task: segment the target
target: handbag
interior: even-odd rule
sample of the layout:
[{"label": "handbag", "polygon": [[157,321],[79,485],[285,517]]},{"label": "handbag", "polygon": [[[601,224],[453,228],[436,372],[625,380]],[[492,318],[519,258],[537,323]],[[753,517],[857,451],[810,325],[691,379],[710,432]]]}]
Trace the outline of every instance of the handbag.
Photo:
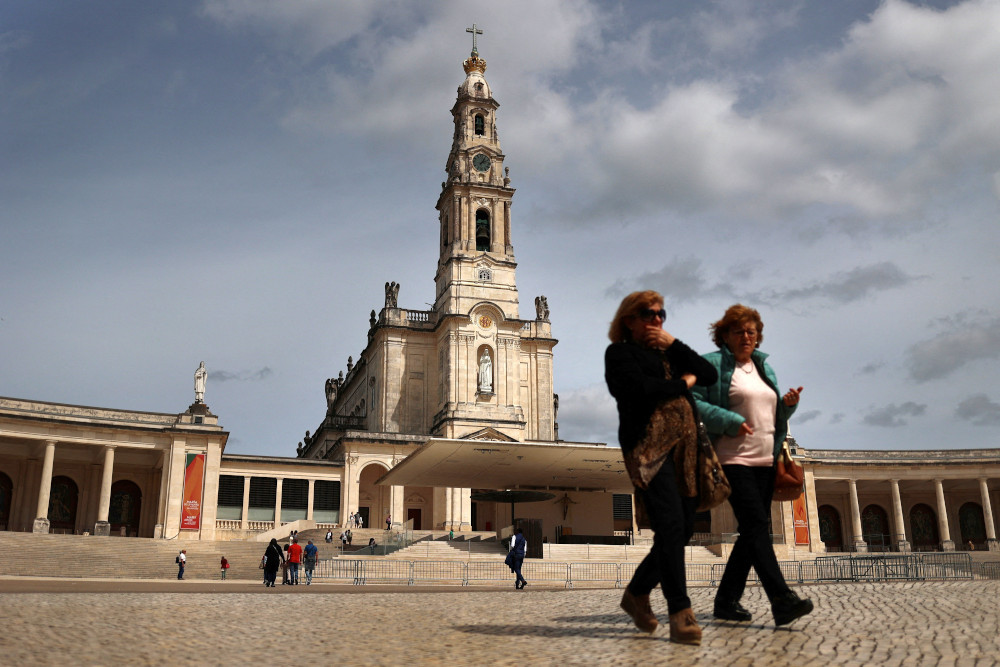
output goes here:
[{"label": "handbag", "polygon": [[801,465],[797,463],[792,459],[787,441],[783,443],[775,465],[775,474],[773,500],[778,501],[794,501],[802,495],[804,480],[804,471]]},{"label": "handbag", "polygon": [[703,422],[699,422],[697,431],[698,435],[698,451],[697,466],[698,488],[698,502],[697,511],[701,512],[709,510],[721,504],[730,496],[731,488],[722,468]]}]

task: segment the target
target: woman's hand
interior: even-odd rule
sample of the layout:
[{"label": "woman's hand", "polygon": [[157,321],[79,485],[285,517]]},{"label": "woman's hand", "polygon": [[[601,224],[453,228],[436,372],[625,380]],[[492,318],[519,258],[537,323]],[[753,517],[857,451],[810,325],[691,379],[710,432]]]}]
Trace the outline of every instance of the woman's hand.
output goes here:
[{"label": "woman's hand", "polygon": [[791,407],[797,404],[800,399],[800,395],[803,390],[803,387],[791,388],[782,398],[783,402],[786,407]]},{"label": "woman's hand", "polygon": [[687,386],[689,390],[696,384],[697,379],[695,375],[690,373],[682,374],[681,379],[686,382]]},{"label": "woman's hand", "polygon": [[668,332],[658,327],[654,327],[650,326],[644,331],[641,343],[647,347],[660,350],[664,350],[674,343],[675,338]]},{"label": "woman's hand", "polygon": [[738,436],[752,436],[754,432],[753,429],[748,422],[744,421],[739,428]]}]

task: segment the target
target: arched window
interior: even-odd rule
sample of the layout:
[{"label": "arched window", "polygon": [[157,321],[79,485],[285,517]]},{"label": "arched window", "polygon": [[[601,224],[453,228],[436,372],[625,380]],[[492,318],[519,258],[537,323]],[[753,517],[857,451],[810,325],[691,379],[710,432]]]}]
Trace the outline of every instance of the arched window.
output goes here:
[{"label": "arched window", "polygon": [[973,502],[967,502],[960,507],[959,512],[959,522],[961,533],[962,546],[966,546],[968,542],[972,542],[976,545],[981,545],[985,543],[986,537],[984,514],[981,505]]},{"label": "arched window", "polygon": [[862,529],[862,538],[867,544],[870,551],[886,551],[891,541],[887,512],[881,506],[873,504],[865,507],[861,513]]},{"label": "arched window", "polygon": [[940,542],[939,537],[936,512],[929,506],[925,504],[917,504],[909,511],[913,550],[921,551],[936,550]]},{"label": "arched window", "polygon": [[843,542],[841,524],[841,520],[838,512],[832,505],[823,505],[818,508],[818,515],[820,531],[820,538],[824,543],[828,551],[843,551]]},{"label": "arched window", "polygon": [[479,209],[476,213],[476,247],[477,251],[489,251],[491,240],[490,229],[490,216],[488,211],[484,209]]},{"label": "arched window", "polygon": [[79,493],[77,484],[71,478],[64,476],[57,476],[52,478],[48,514],[51,529],[72,533],[75,529]]},{"label": "arched window", "polygon": [[128,480],[119,480],[112,485],[108,519],[112,533],[117,535],[124,527],[126,536],[138,536],[141,502],[141,491],[136,483]]},{"label": "arched window", "polygon": [[477,114],[474,119],[475,129],[475,136],[481,136],[485,135],[485,119],[481,114]]},{"label": "arched window", "polygon": [[0,530],[7,530],[9,526],[10,513],[13,494],[13,484],[10,477],[0,471]]}]

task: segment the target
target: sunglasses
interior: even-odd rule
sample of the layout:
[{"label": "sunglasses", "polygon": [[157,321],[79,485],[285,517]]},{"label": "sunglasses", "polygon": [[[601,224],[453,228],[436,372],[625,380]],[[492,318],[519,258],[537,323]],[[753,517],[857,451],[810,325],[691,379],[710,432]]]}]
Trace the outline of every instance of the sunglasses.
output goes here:
[{"label": "sunglasses", "polygon": [[645,308],[638,311],[637,316],[644,321],[649,322],[658,317],[661,321],[665,321],[667,313],[666,313],[665,309],[654,310],[647,308]]}]

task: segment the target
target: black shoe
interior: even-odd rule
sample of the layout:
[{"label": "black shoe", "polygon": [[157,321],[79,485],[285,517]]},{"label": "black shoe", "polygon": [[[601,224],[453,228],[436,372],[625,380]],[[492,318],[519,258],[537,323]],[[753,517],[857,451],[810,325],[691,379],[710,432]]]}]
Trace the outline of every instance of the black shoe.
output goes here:
[{"label": "black shoe", "polygon": [[813,610],[814,606],[811,600],[799,598],[792,590],[775,598],[771,601],[772,605],[772,612],[776,626],[786,625],[799,618],[808,614]]},{"label": "black shoe", "polygon": [[714,603],[713,616],[718,619],[742,622],[747,622],[752,620],[752,614],[737,601],[728,601],[716,599]]}]

